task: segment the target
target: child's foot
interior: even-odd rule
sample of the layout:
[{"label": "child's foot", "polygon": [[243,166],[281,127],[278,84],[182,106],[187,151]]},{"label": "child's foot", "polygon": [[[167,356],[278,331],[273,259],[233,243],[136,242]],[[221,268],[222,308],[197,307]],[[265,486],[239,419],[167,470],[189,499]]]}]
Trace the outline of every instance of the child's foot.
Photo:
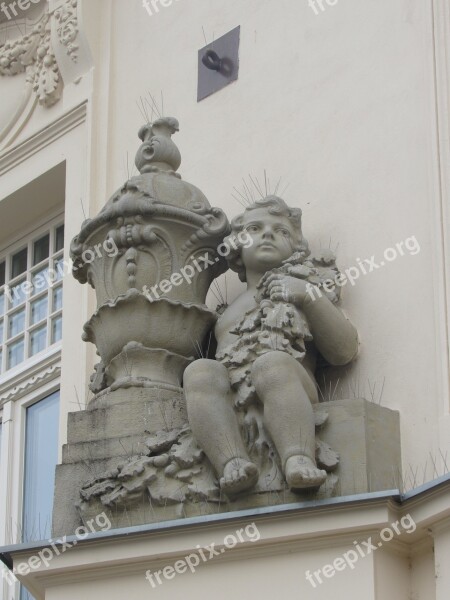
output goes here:
[{"label": "child's foot", "polygon": [[326,471],[317,468],[313,461],[309,457],[302,455],[297,456],[292,456],[287,460],[285,470],[285,476],[288,484],[291,489],[303,489],[320,487],[324,482],[327,476]]},{"label": "child's foot", "polygon": [[229,494],[235,494],[250,488],[254,486],[258,480],[259,474],[258,469],[255,464],[245,459],[239,458],[233,458],[225,465],[223,476],[220,480],[220,486],[224,493]]}]

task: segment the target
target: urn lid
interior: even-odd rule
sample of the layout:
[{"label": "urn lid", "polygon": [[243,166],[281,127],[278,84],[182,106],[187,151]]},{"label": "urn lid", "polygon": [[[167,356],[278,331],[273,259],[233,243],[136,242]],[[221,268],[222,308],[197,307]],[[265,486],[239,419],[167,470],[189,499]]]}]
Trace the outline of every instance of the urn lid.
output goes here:
[{"label": "urn lid", "polygon": [[[218,245],[230,231],[230,225],[224,212],[218,208],[213,208],[199,188],[183,180],[177,171],[181,163],[181,155],[171,136],[179,130],[178,120],[172,117],[163,117],[152,123],[148,123],[139,129],[139,137],[142,143],[137,153],[135,162],[140,174],[129,179],[119,190],[115,192],[97,216],[84,222],[79,233],[72,242],[71,255],[74,261],[79,261],[82,254],[90,244],[90,240],[105,228],[107,236],[108,228],[132,221],[147,222],[154,219],[170,221],[185,225],[193,231],[189,235],[193,242],[200,237]],[[79,279],[85,280],[84,268],[75,275]]]}]

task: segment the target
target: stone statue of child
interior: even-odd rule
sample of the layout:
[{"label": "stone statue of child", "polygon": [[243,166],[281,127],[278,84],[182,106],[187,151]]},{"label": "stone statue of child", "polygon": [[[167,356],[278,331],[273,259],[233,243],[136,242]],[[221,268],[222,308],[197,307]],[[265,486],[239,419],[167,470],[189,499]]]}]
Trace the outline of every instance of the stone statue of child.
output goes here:
[{"label": "stone statue of child", "polygon": [[275,196],[269,196],[248,207],[244,213],[232,221],[232,235],[245,230],[254,242],[248,247],[241,246],[227,258],[229,264],[247,284],[247,289],[220,315],[215,331],[218,346],[215,360],[202,359],[194,362],[185,370],[184,383],[189,421],[195,438],[207,455],[218,475],[221,488],[226,494],[234,494],[253,487],[259,479],[258,468],[250,459],[239,428],[235,409],[244,410],[247,418],[256,413],[253,408],[259,402],[264,428],[276,447],[287,484],[292,490],[319,487],[325,480],[327,473],[317,467],[315,459],[315,425],[312,404],[319,402],[314,374],[318,352],[332,365],[345,365],[355,357],[358,351],[358,337],[355,328],[325,294],[310,294],[312,282],[320,281],[301,229],[301,209],[289,208],[283,200]]}]

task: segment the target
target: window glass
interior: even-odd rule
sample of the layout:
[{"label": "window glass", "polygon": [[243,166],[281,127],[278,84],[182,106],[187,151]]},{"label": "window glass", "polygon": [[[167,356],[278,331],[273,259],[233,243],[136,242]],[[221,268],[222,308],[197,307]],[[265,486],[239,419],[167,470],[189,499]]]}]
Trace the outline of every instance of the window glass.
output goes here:
[{"label": "window glass", "polygon": [[7,368],[10,369],[14,367],[23,362],[24,358],[24,338],[20,338],[19,340],[13,343],[8,346],[8,361]]},{"label": "window glass", "polygon": [[[0,257],[0,374],[5,372],[48,348],[51,345],[60,341],[62,332],[62,280],[65,274],[63,257],[64,237],[64,225],[55,219],[54,223],[29,237],[28,241],[24,241]],[[53,272],[59,265],[60,271]]]},{"label": "window glass", "polygon": [[64,247],[64,225],[60,225],[56,230],[55,237],[55,252],[57,252],[63,249]]},{"label": "window glass", "polygon": [[[59,406],[59,391],[41,401],[29,407],[26,412],[25,464],[24,473],[23,518],[22,542],[27,543],[35,541],[47,540],[51,538],[51,527],[53,507],[53,497],[58,450]],[[20,600],[35,600],[25,587],[20,586]]]},{"label": "window glass", "polygon": [[2,447],[2,431],[3,425],[1,421],[0,422],[0,472],[1,470],[1,465]]},{"label": "window glass", "polygon": [[55,289],[54,288],[53,297],[53,312],[55,312],[62,309],[63,294],[63,290],[61,286],[60,286]]},{"label": "window glass", "polygon": [[58,447],[59,413],[59,391],[26,409],[26,417],[23,514],[23,542],[27,543],[51,538],[51,529],[55,475],[55,468],[57,463]]},{"label": "window glass", "polygon": [[49,234],[47,234],[34,243],[33,256],[33,266],[36,265],[49,257],[50,238]]},{"label": "window glass", "polygon": [[52,343],[56,343],[58,341],[62,339],[62,318],[61,316],[54,318],[52,325]]},{"label": "window glass", "polygon": [[16,286],[14,286],[10,292],[9,298],[10,302],[10,307],[15,307],[23,304],[26,300],[27,295],[26,291],[25,280],[21,280]]},{"label": "window glass", "polygon": [[50,281],[49,273],[49,269],[47,265],[46,267],[34,273],[32,279],[33,287],[32,291],[32,295],[36,295],[49,287],[49,279]]},{"label": "window glass", "polygon": [[56,274],[56,279],[57,281],[61,281],[64,275],[64,262],[63,258],[59,258],[61,259],[55,260],[54,266],[54,270]]},{"label": "window glass", "polygon": [[31,332],[30,339],[30,356],[33,356],[38,353],[42,351],[46,348],[47,336],[47,327],[46,325],[37,329]]},{"label": "window glass", "polygon": [[9,333],[8,338],[12,338],[19,334],[23,332],[25,327],[25,310],[23,309],[11,315],[9,319]]},{"label": "window glass", "polygon": [[[1,421],[0,422],[0,472],[1,474],[2,462],[2,441],[3,425]],[[0,591],[1,593],[1,589]]]},{"label": "window glass", "polygon": [[13,279],[23,273],[27,270],[27,255],[28,251],[26,247],[20,251],[12,255],[11,264],[11,278]]},{"label": "window glass", "polygon": [[48,298],[47,293],[46,295],[31,303],[31,325],[36,324],[47,317],[48,311]]}]

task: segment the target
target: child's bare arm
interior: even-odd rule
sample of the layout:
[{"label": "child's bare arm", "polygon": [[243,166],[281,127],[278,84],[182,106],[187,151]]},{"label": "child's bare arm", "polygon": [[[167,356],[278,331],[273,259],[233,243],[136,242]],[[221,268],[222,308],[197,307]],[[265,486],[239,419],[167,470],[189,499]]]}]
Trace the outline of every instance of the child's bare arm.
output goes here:
[{"label": "child's bare arm", "polygon": [[316,299],[312,299],[307,295],[302,307],[311,330],[316,347],[325,359],[334,366],[345,365],[351,362],[356,356],[358,352],[358,335],[356,329],[353,325],[335,305],[325,296]]},{"label": "child's bare arm", "polygon": [[308,293],[308,285],[306,281],[289,276],[279,275],[274,275],[268,278],[267,283],[271,299],[275,301],[283,301],[292,303],[302,309],[306,317],[317,348],[324,358],[331,364],[335,366],[346,365],[354,359],[358,351],[358,337],[356,329],[337,307],[325,296],[314,298]]}]

